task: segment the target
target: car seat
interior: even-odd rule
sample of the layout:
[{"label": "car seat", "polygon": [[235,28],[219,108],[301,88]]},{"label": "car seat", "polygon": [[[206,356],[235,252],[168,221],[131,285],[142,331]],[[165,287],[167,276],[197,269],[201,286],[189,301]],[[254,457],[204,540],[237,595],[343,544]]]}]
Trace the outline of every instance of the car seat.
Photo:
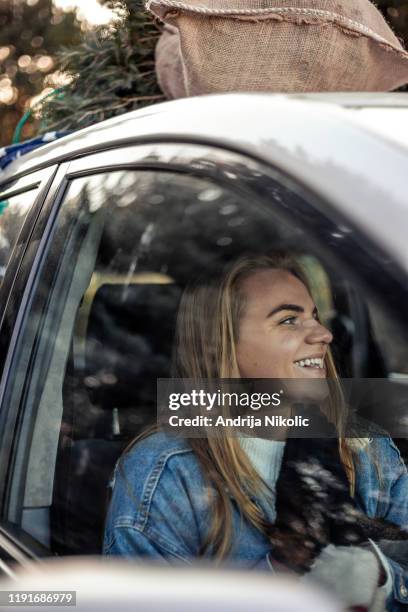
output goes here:
[{"label": "car seat", "polygon": [[59,443],[51,518],[52,550],[59,554],[99,554],[101,550],[109,480],[116,461],[128,443],[156,420],[156,380],[160,377],[169,377],[175,322],[182,289],[174,284],[104,284],[97,290],[92,303],[86,333],[85,362],[76,356],[73,347],[68,362],[63,391],[64,410]]}]

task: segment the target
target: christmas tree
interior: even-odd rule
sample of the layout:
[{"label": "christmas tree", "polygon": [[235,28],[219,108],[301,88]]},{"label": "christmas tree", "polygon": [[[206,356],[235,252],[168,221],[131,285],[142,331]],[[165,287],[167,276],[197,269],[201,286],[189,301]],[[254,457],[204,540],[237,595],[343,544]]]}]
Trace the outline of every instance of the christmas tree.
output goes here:
[{"label": "christmas tree", "polygon": [[112,24],[86,33],[81,43],[75,47],[63,49],[59,55],[60,68],[71,78],[71,83],[46,101],[43,106],[41,116],[41,131],[58,130],[76,130],[103,120],[165,99],[157,85],[154,66],[154,49],[161,31],[160,27],[144,8],[142,0],[104,0],[103,4],[115,12],[116,18]]}]

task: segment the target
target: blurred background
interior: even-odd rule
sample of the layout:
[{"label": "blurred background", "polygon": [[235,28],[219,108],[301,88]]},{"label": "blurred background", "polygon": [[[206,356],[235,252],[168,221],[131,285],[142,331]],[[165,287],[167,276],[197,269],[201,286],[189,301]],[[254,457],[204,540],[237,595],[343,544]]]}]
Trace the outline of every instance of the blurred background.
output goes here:
[{"label": "blurred background", "polygon": [[[0,0],[0,146],[27,139],[50,130],[69,130],[81,128],[103,119],[163,99],[154,78],[153,50],[160,29],[144,12],[142,0]],[[408,0],[377,0],[376,4],[407,48],[408,46]]]},{"label": "blurred background", "polygon": [[[112,19],[112,11],[101,6],[97,0],[0,0],[0,145],[11,143],[14,130],[26,111],[33,106],[38,98],[50,92],[54,88],[64,84],[65,80],[58,69],[56,55],[63,46],[77,46],[86,31],[107,23]],[[24,130],[24,138],[30,137],[36,130],[35,122],[31,122]]]}]

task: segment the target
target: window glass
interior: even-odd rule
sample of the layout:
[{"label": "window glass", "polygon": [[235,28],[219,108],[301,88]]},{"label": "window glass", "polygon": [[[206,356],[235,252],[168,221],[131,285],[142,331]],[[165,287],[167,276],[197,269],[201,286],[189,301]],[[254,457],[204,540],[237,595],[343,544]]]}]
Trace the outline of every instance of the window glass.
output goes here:
[{"label": "window glass", "polygon": [[369,300],[368,303],[370,318],[373,328],[373,334],[378,345],[382,347],[382,353],[385,361],[385,365],[388,376],[397,379],[404,380],[408,380],[408,348],[404,338],[400,338],[401,328],[399,323],[391,316],[374,300]]},{"label": "window glass", "polygon": [[0,199],[0,284],[4,277],[8,263],[17,240],[20,231],[38,191],[33,189],[5,199]]},{"label": "window glass", "polygon": [[[14,466],[9,517],[53,551],[62,554],[99,553],[107,498],[107,486],[114,464],[128,443],[155,421],[156,379],[170,376],[176,317],[182,290],[197,277],[211,279],[226,264],[246,253],[263,254],[278,248],[294,252],[309,275],[321,319],[331,327],[335,337],[334,350],[341,373],[346,376],[388,376],[395,364],[384,358],[383,351],[394,351],[391,340],[385,348],[380,331],[371,324],[371,297],[345,274],[333,247],[319,242],[320,230],[318,218],[307,216],[308,199],[287,184],[269,179],[268,197],[257,196],[233,179],[240,175],[229,173],[228,180],[213,182],[197,176],[161,171],[126,171],[112,172],[74,180],[67,189],[33,304],[26,322],[15,367],[15,404],[22,402],[24,412]],[[407,333],[397,326],[392,342],[400,348]],[[253,181],[261,180],[257,165],[248,163]],[[292,216],[299,207],[307,212],[300,217]],[[376,307],[387,320],[383,304]],[[404,346],[398,363],[402,366]]]}]

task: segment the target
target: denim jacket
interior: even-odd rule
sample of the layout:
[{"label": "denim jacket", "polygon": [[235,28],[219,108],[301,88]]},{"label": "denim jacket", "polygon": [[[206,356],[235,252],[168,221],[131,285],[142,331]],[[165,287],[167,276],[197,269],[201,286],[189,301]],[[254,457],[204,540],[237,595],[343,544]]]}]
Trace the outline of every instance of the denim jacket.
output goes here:
[{"label": "denim jacket", "polygon": [[[116,465],[113,483],[113,492],[105,530],[104,554],[146,558],[165,564],[174,563],[189,564],[198,558],[211,521],[210,507],[211,489],[205,480],[197,460],[187,441],[159,433],[146,438],[134,446]],[[408,530],[408,473],[397,448],[388,436],[371,440],[369,452],[363,449],[359,451],[356,463],[356,500],[361,509],[370,517],[383,518]],[[232,499],[233,511],[233,541],[228,561],[242,568],[262,569],[270,571],[268,555],[271,551],[271,545],[265,536],[241,517]],[[392,576],[393,588],[387,602],[387,610],[394,612],[408,608],[408,563],[403,567],[397,561],[386,557]],[[274,508],[270,507],[262,500],[255,500],[269,520],[274,521]],[[404,556],[408,560],[408,551]],[[407,541],[401,546],[408,546]]]}]

